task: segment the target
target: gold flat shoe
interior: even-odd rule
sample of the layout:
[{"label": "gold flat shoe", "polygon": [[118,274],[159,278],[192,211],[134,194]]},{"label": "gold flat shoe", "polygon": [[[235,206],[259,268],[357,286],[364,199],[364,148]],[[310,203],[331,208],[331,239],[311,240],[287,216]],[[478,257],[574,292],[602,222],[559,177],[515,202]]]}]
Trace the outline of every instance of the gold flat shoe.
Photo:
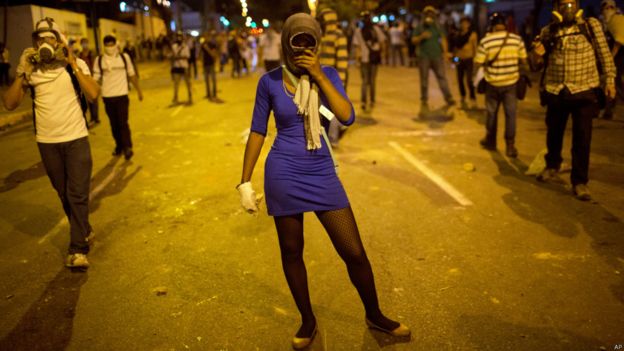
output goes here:
[{"label": "gold flat shoe", "polygon": [[400,322],[398,327],[392,330],[389,330],[381,327],[377,325],[372,322],[367,318],[366,320],[366,324],[367,324],[369,328],[375,329],[396,337],[403,337],[410,336],[411,332],[409,328],[405,325],[401,323]]},{"label": "gold flat shoe", "polygon": [[292,343],[293,349],[298,350],[303,349],[307,347],[311,344],[317,333],[317,327],[316,325],[310,337],[305,338],[293,337]]}]

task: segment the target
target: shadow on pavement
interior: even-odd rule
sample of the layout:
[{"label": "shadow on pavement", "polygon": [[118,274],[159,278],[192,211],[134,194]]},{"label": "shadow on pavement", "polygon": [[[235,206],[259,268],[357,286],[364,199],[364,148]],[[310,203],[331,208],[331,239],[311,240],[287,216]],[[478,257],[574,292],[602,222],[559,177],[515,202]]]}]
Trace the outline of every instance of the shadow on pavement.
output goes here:
[{"label": "shadow on pavement", "polygon": [[120,157],[114,157],[92,178],[92,196],[89,208],[91,213],[95,212],[99,207],[104,198],[118,194],[122,192],[130,182],[143,167],[139,166],[133,171],[129,175],[125,175],[132,164],[132,162],[124,162],[118,167],[115,166]]},{"label": "shadow on pavement", "polygon": [[528,351],[539,350],[560,351],[587,350],[601,350],[601,341],[554,327],[541,325],[532,326],[513,323],[501,320],[491,316],[481,315],[461,315],[456,322],[456,327],[460,335],[465,335],[466,339],[472,344],[476,350],[524,350]]},{"label": "shadow on pavement", "polygon": [[[500,174],[494,177],[495,182],[511,191],[503,196],[503,200],[512,211],[522,218],[541,225],[551,233],[562,237],[573,238],[585,232],[592,240],[591,244],[594,251],[604,258],[605,262],[615,269],[621,269],[622,252],[624,252],[624,223],[622,219],[611,213],[597,202],[583,202],[574,198],[569,190],[560,185],[552,185],[540,183],[530,176],[525,175],[526,165],[519,160],[515,160],[510,163],[498,153],[494,152],[491,157],[498,167]],[[624,280],[620,279],[617,285],[612,285],[611,290],[614,296],[620,301],[624,303]]]},{"label": "shadow on pavement", "polygon": [[402,344],[406,344],[412,342],[411,337],[394,337],[385,333],[367,328],[363,335],[362,346],[361,351],[376,350],[384,349],[391,350],[392,345]]},{"label": "shadow on pavement", "polygon": [[42,162],[41,161],[25,169],[17,170],[10,173],[7,177],[3,179],[3,183],[0,187],[0,193],[6,192],[14,189],[18,187],[20,183],[39,178],[45,176],[46,172]]},{"label": "shadow on pavement", "polygon": [[73,322],[80,293],[81,286],[88,280],[88,274],[83,272],[77,273],[63,268],[49,284],[38,300],[34,302],[18,323],[0,342],[0,350],[20,351],[55,350],[63,350],[68,346],[71,339],[73,328]]}]

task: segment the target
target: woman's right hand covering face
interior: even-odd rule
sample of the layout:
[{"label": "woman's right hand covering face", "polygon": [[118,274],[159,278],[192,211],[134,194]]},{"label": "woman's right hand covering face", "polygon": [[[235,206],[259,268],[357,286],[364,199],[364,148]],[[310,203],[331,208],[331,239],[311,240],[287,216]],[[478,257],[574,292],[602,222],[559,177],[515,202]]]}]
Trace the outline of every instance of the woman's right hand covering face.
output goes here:
[{"label": "woman's right hand covering face", "polygon": [[[302,13],[298,13],[289,17],[284,24],[282,31],[281,43],[282,47],[282,56],[288,70],[297,76],[300,76],[306,74],[305,70],[296,66],[295,62],[295,51],[290,45],[292,37],[300,33],[305,33],[314,37],[317,44],[320,43],[322,37],[320,25],[315,18],[308,14]],[[314,51],[318,51],[318,44],[317,45]]]}]

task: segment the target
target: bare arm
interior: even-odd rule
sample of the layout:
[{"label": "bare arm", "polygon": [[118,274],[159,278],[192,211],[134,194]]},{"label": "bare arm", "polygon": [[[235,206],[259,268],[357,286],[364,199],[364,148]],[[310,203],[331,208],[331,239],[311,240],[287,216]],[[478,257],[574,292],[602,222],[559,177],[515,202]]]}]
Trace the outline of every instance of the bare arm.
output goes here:
[{"label": "bare arm", "polygon": [[139,85],[139,81],[136,75],[136,74],[130,77],[129,76],[130,81],[135,88],[136,88],[139,100],[140,101],[144,100],[143,99],[143,96],[142,91]]},{"label": "bare arm", "polygon": [[85,95],[88,101],[93,102],[98,96],[100,92],[100,87],[96,81],[89,75],[83,73],[77,63],[76,58],[71,48],[67,48],[68,55],[67,56],[67,62],[70,66],[76,77],[79,83],[80,87],[82,91]]},{"label": "bare arm", "polygon": [[265,138],[263,135],[252,131],[249,136],[245,149],[243,166],[241,178],[241,184],[245,183],[250,181],[256,164],[263,146]]},{"label": "bare arm", "polygon": [[11,111],[18,107],[23,99],[25,93],[26,87],[22,84],[24,84],[24,79],[23,75],[19,75],[14,81],[7,91],[3,94],[3,102],[4,106],[7,110]]}]

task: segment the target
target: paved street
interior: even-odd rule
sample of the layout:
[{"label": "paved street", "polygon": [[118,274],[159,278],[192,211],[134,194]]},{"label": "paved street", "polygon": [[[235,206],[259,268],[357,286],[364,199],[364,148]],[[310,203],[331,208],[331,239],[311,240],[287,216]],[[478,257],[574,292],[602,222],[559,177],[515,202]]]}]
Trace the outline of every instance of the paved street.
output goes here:
[{"label": "paved street", "polygon": [[[360,113],[358,69],[352,66],[348,90],[358,115],[336,151],[341,179],[351,201],[374,272],[383,311],[413,328],[412,341],[392,339],[366,328],[363,308],[339,257],[313,213],[305,216],[306,243],[305,254],[312,300],[321,331],[310,350],[615,350],[624,340],[624,108],[619,108],[614,121],[595,120],[589,184],[595,201],[587,204],[571,197],[569,186],[540,184],[525,172],[545,146],[544,114],[534,89],[519,107],[517,146],[521,154],[517,160],[504,157],[503,118],[499,119],[499,153],[483,151],[477,142],[484,136],[484,111],[471,111],[452,120],[434,115],[424,121],[417,119],[419,77],[416,69],[381,67],[378,79],[378,103],[372,112]],[[299,317],[282,272],[275,226],[263,203],[259,216],[243,213],[235,187],[240,178],[244,148],[243,131],[249,127],[258,73],[236,80],[221,74],[218,89],[226,104],[215,105],[204,99],[204,80],[194,80],[194,106],[169,107],[172,92],[167,63],[149,63],[140,67],[146,100],[140,103],[131,91],[130,120],[136,156],[129,162],[110,156],[114,146],[102,103],[100,109],[102,124],[92,129],[90,139],[94,163],[91,197],[91,222],[97,236],[88,273],[73,273],[62,266],[68,243],[68,223],[42,166],[30,123],[9,128],[0,137],[0,350],[290,350],[290,341],[299,326]],[[252,181],[257,192],[262,193],[264,159],[276,134],[273,121]],[[564,157],[569,178],[570,138],[567,134]],[[440,92],[434,92],[433,105],[442,106]],[[455,76],[449,77],[456,93]]]}]

